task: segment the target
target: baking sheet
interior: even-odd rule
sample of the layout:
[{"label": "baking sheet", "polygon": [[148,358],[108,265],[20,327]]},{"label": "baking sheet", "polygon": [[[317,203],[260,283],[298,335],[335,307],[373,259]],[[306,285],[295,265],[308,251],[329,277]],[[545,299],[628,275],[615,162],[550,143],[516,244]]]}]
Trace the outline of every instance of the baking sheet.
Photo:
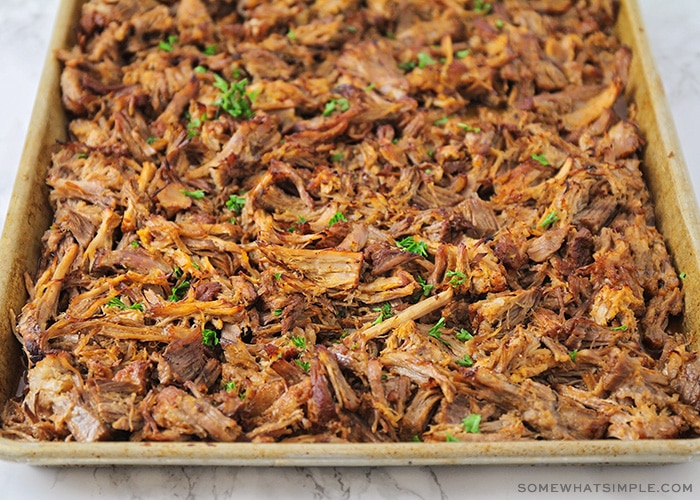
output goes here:
[{"label": "baking sheet", "polygon": [[[466,443],[328,444],[178,443],[32,443],[0,439],[0,458],[46,465],[88,464],[213,465],[297,466],[304,465],[352,466],[391,465],[558,463],[634,463],[686,461],[700,456],[700,439],[637,442],[605,441]],[[0,247],[0,255],[8,270],[0,279],[0,404],[12,395],[23,369],[21,349],[11,333],[12,311],[18,312],[26,299],[23,274],[34,267],[40,252],[41,236],[52,220],[44,178],[49,161],[49,149],[56,140],[65,137],[65,118],[62,113],[59,90],[60,66],[52,55],[53,49],[69,46],[73,40],[73,27],[83,0],[63,0],[59,12],[14,190]],[[700,226],[697,206],[661,86],[652,61],[635,0],[622,1],[618,33],[623,42],[632,48],[634,55],[627,94],[639,107],[638,121],[647,139],[644,172],[654,198],[658,226],[666,238],[679,271],[685,272],[686,312],[682,327],[689,335],[700,330],[700,319],[695,315],[700,299],[700,264],[698,256]],[[695,334],[695,349],[700,338]]]}]

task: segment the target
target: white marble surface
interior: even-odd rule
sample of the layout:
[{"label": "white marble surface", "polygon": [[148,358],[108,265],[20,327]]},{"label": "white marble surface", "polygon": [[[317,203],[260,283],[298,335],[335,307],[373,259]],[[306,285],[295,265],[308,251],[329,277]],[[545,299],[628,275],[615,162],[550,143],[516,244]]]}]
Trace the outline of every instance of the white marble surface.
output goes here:
[{"label": "white marble surface", "polygon": [[[533,484],[566,483],[583,489],[566,497],[607,498],[700,498],[700,465],[699,461],[667,466],[610,467],[606,466],[555,466],[368,468],[228,468],[166,467],[142,468],[120,467],[92,468],[44,468],[0,461],[0,499],[50,499],[57,500],[83,498],[117,499],[174,498],[180,499],[271,498],[414,498],[418,499],[497,498],[558,498],[565,495],[553,493],[527,493]],[[4,219],[34,99],[58,0],[0,0],[0,189],[0,229]],[[700,193],[700,0],[639,0],[654,53],[668,97],[696,194]],[[693,493],[652,494],[648,484],[683,484],[692,486]],[[608,493],[611,484],[640,485],[636,494]]]}]

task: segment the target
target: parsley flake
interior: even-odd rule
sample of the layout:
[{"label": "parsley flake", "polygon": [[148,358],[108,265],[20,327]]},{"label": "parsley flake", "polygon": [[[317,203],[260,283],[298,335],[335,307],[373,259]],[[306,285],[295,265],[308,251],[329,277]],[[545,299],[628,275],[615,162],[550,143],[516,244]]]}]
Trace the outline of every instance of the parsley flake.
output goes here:
[{"label": "parsley flake", "polygon": [[426,67],[427,66],[437,64],[437,61],[432,58],[429,54],[425,52],[422,52],[417,55],[418,61],[418,67],[422,69]]},{"label": "parsley flake", "polygon": [[307,342],[305,337],[301,336],[293,336],[291,339],[293,345],[299,349],[304,350],[305,350],[307,346]]},{"label": "parsley flake", "polygon": [[329,221],[328,226],[329,227],[330,227],[337,223],[342,222],[347,222],[347,219],[342,212],[338,211],[333,216]]},{"label": "parsley flake", "polygon": [[236,213],[236,214],[240,214],[245,205],[246,199],[247,198],[233,194],[231,194],[225,204],[228,209]]},{"label": "parsley flake", "polygon": [[449,284],[455,287],[462,285],[465,281],[467,277],[463,272],[459,271],[446,271],[445,276],[450,279]]},{"label": "parsley flake", "polygon": [[532,153],[531,158],[539,163],[544,166],[549,166],[550,164],[546,157],[542,154],[533,154]]},{"label": "parsley flake", "polygon": [[160,41],[158,45],[159,49],[163,50],[167,52],[173,52],[174,48],[173,46],[178,42],[178,37],[174,35],[169,35],[166,40]]},{"label": "parsley flake", "polygon": [[465,342],[472,339],[473,335],[467,330],[463,328],[461,328],[459,332],[455,335],[457,339],[461,341],[465,341]]},{"label": "parsley flake", "polygon": [[425,258],[429,257],[428,256],[427,249],[427,243],[423,241],[416,241],[413,236],[407,236],[396,242],[396,245],[403,250],[412,253],[419,255]]},{"label": "parsley flake", "polygon": [[131,305],[127,305],[118,297],[112,297],[106,302],[106,306],[111,307],[116,307],[122,310],[138,310],[144,313],[144,307],[142,303],[138,302]]},{"label": "parsley flake", "polygon": [[188,197],[195,199],[202,199],[205,197],[206,193],[205,191],[200,189],[201,190],[189,191],[184,189],[180,191],[182,192],[181,193]]},{"label": "parsley flake", "polygon": [[479,427],[481,420],[481,415],[472,413],[463,419],[461,423],[466,433],[480,433]]},{"label": "parsley flake", "polygon": [[202,329],[202,343],[207,346],[212,347],[218,345],[220,340],[219,338],[219,334],[216,330],[210,329]]},{"label": "parsley flake", "polygon": [[393,316],[393,314],[391,311],[391,305],[387,302],[380,307],[376,307],[371,310],[379,312],[379,316],[372,322],[372,325],[376,325]]},{"label": "parsley flake", "polygon": [[560,220],[558,213],[555,209],[549,213],[547,215],[540,225],[539,227],[542,228],[546,228],[550,226],[556,222]]}]

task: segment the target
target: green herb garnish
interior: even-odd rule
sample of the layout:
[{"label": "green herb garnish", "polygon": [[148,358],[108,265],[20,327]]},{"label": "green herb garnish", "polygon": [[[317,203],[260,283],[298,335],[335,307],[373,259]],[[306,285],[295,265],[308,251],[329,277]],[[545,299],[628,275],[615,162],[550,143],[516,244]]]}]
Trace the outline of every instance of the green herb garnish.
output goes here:
[{"label": "green herb garnish", "polygon": [[560,220],[560,219],[556,210],[554,210],[547,214],[547,215],[540,225],[539,227],[542,228],[546,228],[558,221]]},{"label": "green herb garnish", "polygon": [[216,45],[207,45],[202,52],[206,55],[213,55],[217,52],[218,48],[218,46]]},{"label": "green herb garnish", "polygon": [[458,442],[460,441],[451,435],[452,434],[446,433],[446,434],[445,441],[448,442]]},{"label": "green herb garnish", "polygon": [[484,14],[488,14],[492,7],[492,3],[486,3],[485,4],[483,0],[475,0],[474,12]]},{"label": "green herb garnish", "polygon": [[467,132],[481,133],[481,128],[479,127],[473,127],[467,124],[461,123],[462,122],[458,123],[458,126]]},{"label": "green herb garnish", "polygon": [[379,316],[372,322],[372,325],[376,325],[393,316],[391,309],[391,305],[387,302],[380,307],[376,307],[371,310],[379,312]]},{"label": "green herb garnish", "polygon": [[449,117],[445,116],[435,121],[432,123],[436,126],[442,126],[446,124],[448,120],[448,118]]},{"label": "green herb garnish", "polygon": [[171,293],[167,299],[172,302],[176,302],[182,299],[190,286],[190,280],[185,280],[175,285],[172,289]]},{"label": "green herb garnish", "polygon": [[578,348],[574,350],[569,352],[569,356],[572,362],[575,362],[577,357],[578,352]]},{"label": "green herb garnish", "polygon": [[199,65],[195,67],[193,71],[199,74],[202,74],[207,72],[207,68],[201,65]]},{"label": "green herb garnish", "polygon": [[459,271],[447,271],[445,274],[446,277],[451,278],[449,284],[455,287],[462,285],[465,281],[467,277],[463,272]]},{"label": "green herb garnish", "polygon": [[116,307],[122,310],[138,310],[144,312],[145,309],[142,303],[138,302],[131,305],[127,305],[118,297],[112,297],[106,302],[106,306],[111,307]]},{"label": "green herb garnish", "polygon": [[419,255],[423,257],[427,258],[428,255],[427,250],[427,243],[423,241],[416,241],[413,236],[407,236],[396,242],[396,245],[403,250],[412,253]]},{"label": "green herb garnish", "polygon": [[462,425],[466,433],[480,433],[479,427],[481,420],[481,415],[473,413],[462,419]]},{"label": "green herb garnish", "polygon": [[219,338],[219,334],[216,330],[210,329],[202,329],[202,343],[207,346],[212,347],[218,345],[220,340]]},{"label": "green herb garnish", "polygon": [[231,194],[225,204],[228,209],[236,213],[236,214],[240,214],[245,205],[246,199],[247,198],[233,194]]},{"label": "green herb garnish", "polygon": [[162,41],[159,42],[158,47],[162,50],[163,50],[167,52],[173,52],[174,48],[173,46],[178,42],[178,37],[174,35],[169,35],[166,40]]},{"label": "green herb garnish", "polygon": [[469,367],[473,365],[473,359],[468,355],[470,354],[465,354],[462,358],[457,360],[456,363],[460,366],[465,367]]},{"label": "green herb garnish", "polygon": [[470,49],[466,49],[458,51],[456,53],[457,58],[461,59],[466,57],[471,53]]},{"label": "green herb garnish", "polygon": [[335,161],[334,162],[342,160],[344,156],[343,153],[337,153],[330,156],[331,161]]},{"label": "green herb garnish", "polygon": [[426,297],[429,296],[434,287],[434,285],[430,284],[428,284],[426,280],[420,276],[416,276],[416,280],[421,287],[422,291],[422,295]]},{"label": "green herb garnish", "polygon": [[298,349],[305,350],[307,346],[307,342],[305,337],[301,336],[292,336],[291,340],[294,346],[298,348]]},{"label": "green herb garnish", "polygon": [[544,166],[549,166],[550,164],[546,157],[542,154],[533,154],[532,153],[531,158],[539,163]]},{"label": "green herb garnish", "polygon": [[237,82],[228,82],[216,73],[214,73],[214,86],[221,91],[221,94],[214,104],[218,106],[229,114],[234,117],[243,117],[249,120],[254,114],[250,106],[251,102],[250,98],[247,94],[245,88],[249,81],[245,78]]},{"label": "green herb garnish", "polygon": [[330,227],[339,222],[347,222],[347,218],[344,216],[342,212],[338,211],[333,216],[329,221],[328,226]]},{"label": "green herb garnish", "polygon": [[205,197],[206,193],[205,191],[200,189],[201,190],[189,191],[184,189],[180,191],[182,192],[181,193],[188,197],[195,199],[202,199]]},{"label": "green herb garnish", "polygon": [[458,340],[462,341],[466,341],[470,340],[474,337],[473,336],[470,332],[463,328],[461,328],[459,332],[455,335]]},{"label": "green herb garnish", "polygon": [[235,381],[230,381],[223,384],[223,388],[226,392],[230,392],[236,389],[236,385]]},{"label": "green herb garnish", "polygon": [[628,328],[628,326],[623,324],[623,325],[618,326],[614,327],[611,328],[612,331],[626,331]]},{"label": "green herb garnish", "polygon": [[310,369],[310,363],[299,359],[294,359],[295,363],[306,372],[308,372]]},{"label": "green herb garnish", "polygon": [[424,52],[420,52],[417,56],[418,60],[418,67],[422,69],[426,67],[427,66],[437,64],[437,61],[432,58],[428,53]]}]

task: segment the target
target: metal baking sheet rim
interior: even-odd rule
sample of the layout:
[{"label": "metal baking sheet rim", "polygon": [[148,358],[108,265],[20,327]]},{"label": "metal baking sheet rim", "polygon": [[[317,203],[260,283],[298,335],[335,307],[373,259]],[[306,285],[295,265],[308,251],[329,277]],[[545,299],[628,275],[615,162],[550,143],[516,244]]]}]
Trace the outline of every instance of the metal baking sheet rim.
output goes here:
[{"label": "metal baking sheet rim", "polygon": [[[251,466],[363,466],[497,464],[641,464],[686,462],[700,458],[700,439],[625,441],[608,440],[572,441],[421,443],[235,443],[29,442],[0,438],[0,459],[46,466],[91,465],[213,465]],[[0,379],[18,378],[9,368],[20,364],[15,358],[21,354],[11,330],[12,311],[16,312],[25,270],[38,251],[38,238],[50,219],[43,178],[48,161],[47,147],[65,135],[65,121],[60,106],[59,88],[60,68],[52,52],[69,44],[82,0],[61,0],[49,49],[0,245],[0,257],[10,262],[9,271],[0,277]],[[696,251],[700,246],[700,216],[664,93],[650,51],[636,0],[621,1],[619,33],[624,42],[631,46],[634,54],[630,91],[640,107],[641,125],[649,142],[646,163],[656,162],[662,167],[645,170],[657,208],[657,219],[664,235],[671,234],[669,245],[679,268],[686,272],[686,310],[695,310],[700,302],[700,258]],[[698,332],[700,321],[692,317],[683,325],[686,331]],[[9,396],[5,385],[2,403]]]}]

